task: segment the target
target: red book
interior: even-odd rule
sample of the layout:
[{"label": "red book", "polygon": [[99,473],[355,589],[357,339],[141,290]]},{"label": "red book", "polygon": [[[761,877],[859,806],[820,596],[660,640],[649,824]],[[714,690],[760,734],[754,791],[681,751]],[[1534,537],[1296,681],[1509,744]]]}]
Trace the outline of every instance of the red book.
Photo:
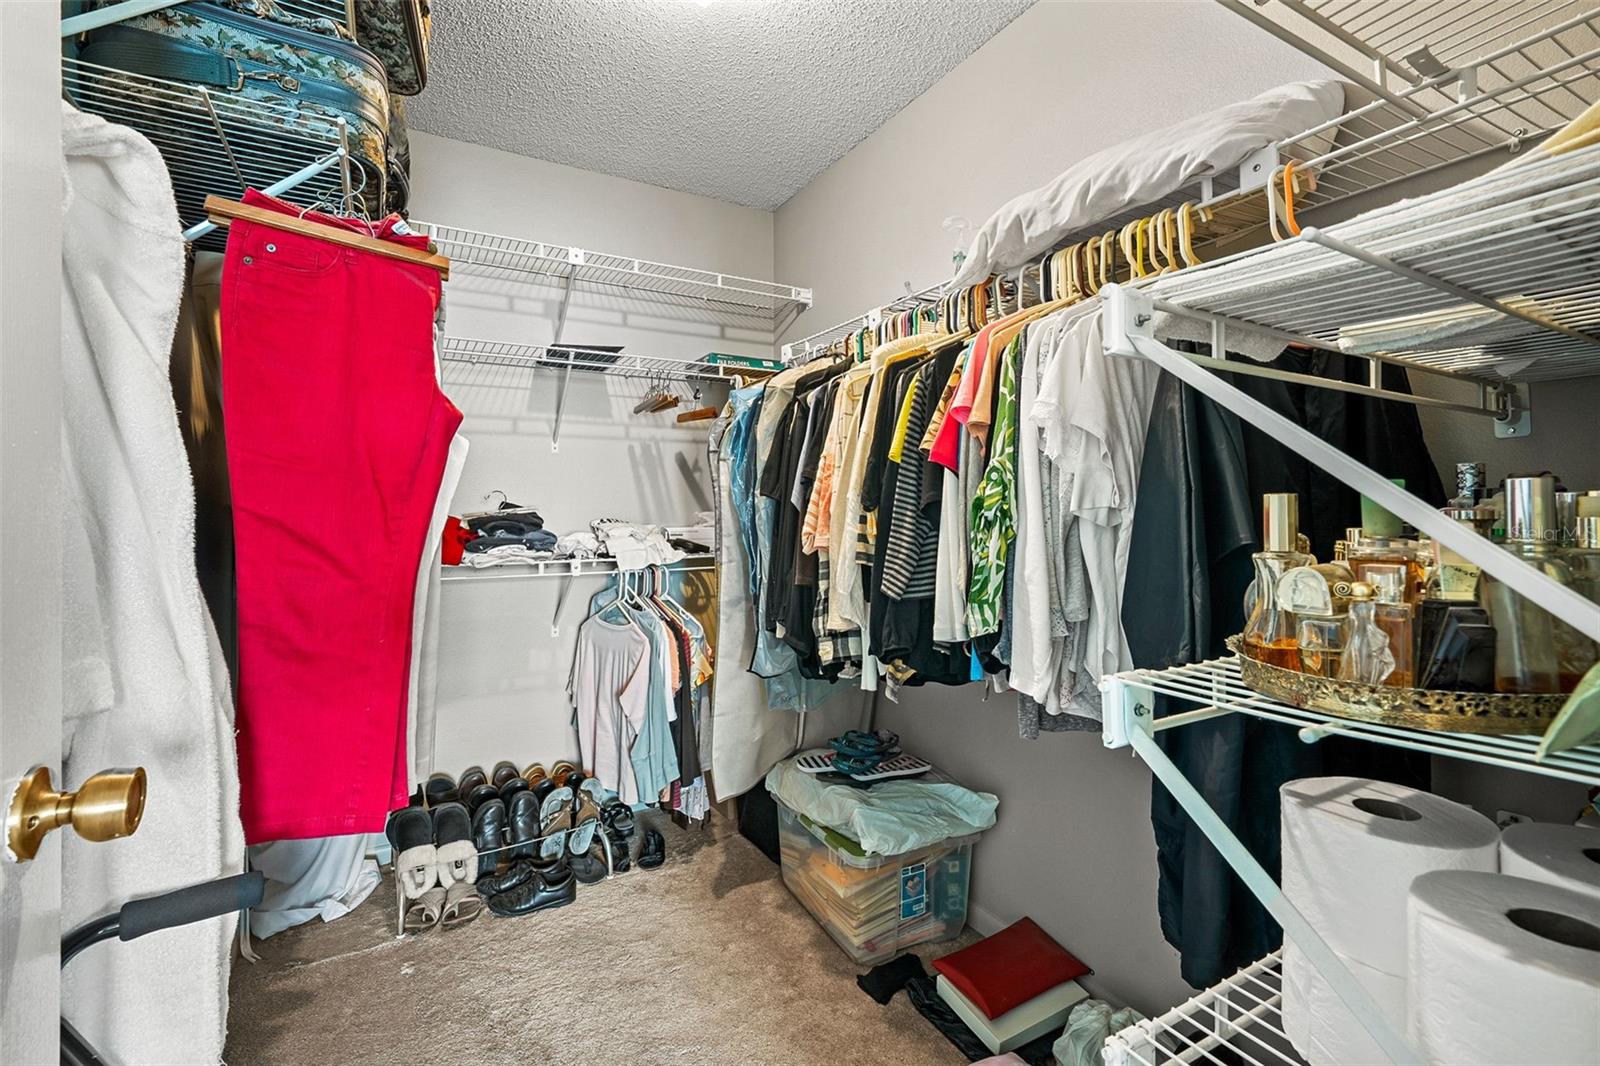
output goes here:
[{"label": "red book", "polygon": [[934,960],[931,965],[989,1019],[994,1019],[1067,981],[1093,971],[1057,943],[1030,918],[1023,918],[1000,932],[966,948]]}]

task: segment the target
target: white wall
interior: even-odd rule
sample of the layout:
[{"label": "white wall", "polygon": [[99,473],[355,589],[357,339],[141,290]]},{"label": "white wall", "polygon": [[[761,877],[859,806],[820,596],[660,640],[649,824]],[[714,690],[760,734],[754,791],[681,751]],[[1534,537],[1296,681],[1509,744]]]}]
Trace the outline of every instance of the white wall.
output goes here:
[{"label": "white wall", "polygon": [[[1043,2],[1032,8],[777,211],[777,270],[814,288],[817,303],[791,335],[804,335],[902,291],[905,281],[919,288],[950,276],[952,241],[940,224],[948,215],[965,215],[976,225],[1010,197],[1043,183],[1084,155],[1160,126],[1239,100],[1287,81],[1327,75],[1308,59],[1211,3],[1061,3]],[[979,688],[912,690],[897,704],[879,701],[877,721],[962,781],[1000,796],[999,821],[977,847],[974,877],[975,925],[984,930],[1028,914],[1097,970],[1095,992],[1153,1013],[1187,995],[1174,952],[1162,939],[1157,923],[1155,852],[1149,820],[1150,774],[1129,754],[1105,752],[1097,735],[1061,734],[1020,741],[1012,696],[983,698]]]},{"label": "white wall", "polygon": [[[706,451],[707,423],[676,424],[673,412],[636,416],[630,412],[648,383],[582,373],[572,374],[557,454],[550,443],[559,377],[552,372],[445,364],[444,388],[465,416],[462,430],[472,445],[452,513],[486,509],[485,495],[498,488],[514,501],[536,507],[554,532],[581,529],[598,516],[683,525],[711,506]],[[769,213],[415,132],[412,138],[413,215],[425,221],[769,279],[773,273],[773,228]],[[471,763],[510,758],[521,764],[577,755],[564,688],[584,602],[606,579],[592,576],[574,582],[560,637],[551,637],[550,624],[561,578],[450,581],[443,588],[436,768],[455,774]],[[709,324],[703,307],[675,306],[613,290],[580,287],[572,301],[563,341],[627,345],[628,352],[688,357],[712,351],[770,356],[772,332],[745,316],[723,315]],[[446,285],[447,335],[527,343],[550,343],[561,298],[560,287],[473,277],[459,269]],[[721,403],[721,393],[713,386],[701,402]]]}]

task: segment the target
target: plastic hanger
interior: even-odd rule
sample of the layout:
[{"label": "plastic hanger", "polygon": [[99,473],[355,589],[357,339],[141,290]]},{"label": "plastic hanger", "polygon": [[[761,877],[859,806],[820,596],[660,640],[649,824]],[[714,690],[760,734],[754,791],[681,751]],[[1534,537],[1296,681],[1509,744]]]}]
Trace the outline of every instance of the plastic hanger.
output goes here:
[{"label": "plastic hanger", "polygon": [[1284,197],[1284,215],[1285,227],[1291,235],[1298,236],[1302,230],[1295,220],[1294,202],[1295,182],[1295,163],[1291,160],[1286,162],[1283,171]]},{"label": "plastic hanger", "polygon": [[1195,204],[1191,201],[1186,201],[1177,210],[1178,248],[1186,266],[1194,266],[1199,264],[1200,260],[1193,247],[1194,228],[1196,213]]}]

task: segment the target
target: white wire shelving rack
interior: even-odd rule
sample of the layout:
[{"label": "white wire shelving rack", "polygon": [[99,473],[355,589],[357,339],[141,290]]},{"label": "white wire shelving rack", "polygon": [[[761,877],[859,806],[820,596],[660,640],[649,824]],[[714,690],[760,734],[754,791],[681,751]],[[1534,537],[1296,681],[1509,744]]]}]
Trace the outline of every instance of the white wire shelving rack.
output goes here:
[{"label": "white wire shelving rack", "polygon": [[180,219],[198,245],[220,250],[223,240],[207,222],[203,202],[208,194],[240,196],[247,187],[283,192],[298,185],[297,197],[309,203],[324,197],[338,197],[345,203],[362,188],[363,170],[349,162],[348,135],[343,121],[305,114],[201,87],[147,77],[64,56],[62,68],[63,92],[78,108],[140,131],[161,151],[172,179]]},{"label": "white wire shelving rack", "polygon": [[1301,1066],[1304,1061],[1294,1054],[1282,1024],[1282,980],[1280,954],[1275,952],[1157,1017],[1141,1021],[1110,1036],[1103,1051],[1106,1066]]},{"label": "white wire shelving rack", "polygon": [[708,357],[674,357],[602,350],[597,347],[578,344],[527,344],[466,338],[446,337],[441,346],[441,357],[447,363],[505,367],[526,370],[582,371],[628,378],[663,381],[711,381],[724,379],[729,372],[737,372],[738,367],[708,361]]},{"label": "white wire shelving rack", "polygon": [[412,220],[411,227],[432,237],[440,253],[452,259],[452,267],[462,273],[503,280],[548,279],[563,283],[619,289],[632,294],[703,305],[766,321],[776,328],[811,304],[811,289],[705,269],[668,264],[635,257],[477,231],[438,223]]},{"label": "white wire shelving rack", "polygon": [[[1591,250],[1600,222],[1600,146],[1498,170],[1443,192],[1379,210],[1325,231],[1309,228],[1294,240],[1132,286],[1112,285],[1103,290],[1105,346],[1109,356],[1149,360],[1593,639],[1600,639],[1600,608],[1255,400],[1225,380],[1232,373],[1258,371],[1246,362],[1178,352],[1159,339],[1165,315],[1188,316],[1210,325],[1213,352],[1227,352],[1229,333],[1259,329],[1272,339],[1340,350],[1339,341],[1361,340],[1363,353],[1434,371],[1466,372],[1484,383],[1500,422],[1518,417],[1502,378],[1515,373],[1548,380],[1600,372],[1600,339],[1589,332],[1600,320],[1600,257]],[[1590,745],[1550,754],[1539,737],[1491,737],[1428,732],[1350,721],[1268,700],[1244,686],[1233,659],[1163,670],[1139,670],[1103,678],[1104,742],[1110,748],[1133,748],[1395,1064],[1422,1062],[1369,995],[1155,740],[1156,733],[1227,714],[1245,714],[1295,727],[1307,743],[1332,734],[1590,784],[1600,784],[1600,748]],[[1195,708],[1154,720],[1154,697],[1162,693]],[[1368,394],[1384,395],[1373,377]]]},{"label": "white wire shelving rack", "polygon": [[1580,115],[1600,94],[1600,13],[1590,0],[1409,0],[1403,3],[1365,4],[1335,0],[1218,0],[1222,5],[1336,70],[1367,99],[1344,115],[1275,146],[1279,160],[1293,160],[1316,175],[1317,187],[1297,197],[1297,210],[1309,210],[1493,152],[1509,157]]},{"label": "white wire shelving rack", "polygon": [[[451,583],[476,584],[507,580],[522,580],[540,578],[563,578],[551,616],[551,637],[559,637],[561,615],[575,580],[581,577],[635,573],[639,571],[624,570],[614,558],[597,557],[585,559],[550,559],[521,561],[487,567],[451,566],[442,568],[441,580]],[[717,565],[716,555],[707,553],[688,555],[679,561],[657,565],[671,572],[715,572]]]},{"label": "white wire shelving rack", "polygon": [[942,296],[945,287],[942,283],[907,293],[883,305],[781,346],[782,357],[785,362],[792,363],[804,361],[811,353],[822,350],[844,337],[866,328],[877,326],[884,317],[933,305]]}]

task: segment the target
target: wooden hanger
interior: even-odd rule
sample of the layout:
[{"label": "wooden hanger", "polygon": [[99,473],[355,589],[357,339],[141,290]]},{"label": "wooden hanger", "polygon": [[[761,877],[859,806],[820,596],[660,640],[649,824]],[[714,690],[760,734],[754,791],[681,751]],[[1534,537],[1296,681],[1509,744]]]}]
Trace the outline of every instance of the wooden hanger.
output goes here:
[{"label": "wooden hanger", "polygon": [[676,423],[685,423],[715,419],[721,411],[718,407],[707,406],[682,412],[676,416]]},{"label": "wooden hanger", "polygon": [[204,203],[209,221],[226,228],[235,220],[242,220],[399,260],[420,264],[438,271],[443,279],[448,280],[450,261],[444,256],[300,217],[226,199],[209,194]]}]

